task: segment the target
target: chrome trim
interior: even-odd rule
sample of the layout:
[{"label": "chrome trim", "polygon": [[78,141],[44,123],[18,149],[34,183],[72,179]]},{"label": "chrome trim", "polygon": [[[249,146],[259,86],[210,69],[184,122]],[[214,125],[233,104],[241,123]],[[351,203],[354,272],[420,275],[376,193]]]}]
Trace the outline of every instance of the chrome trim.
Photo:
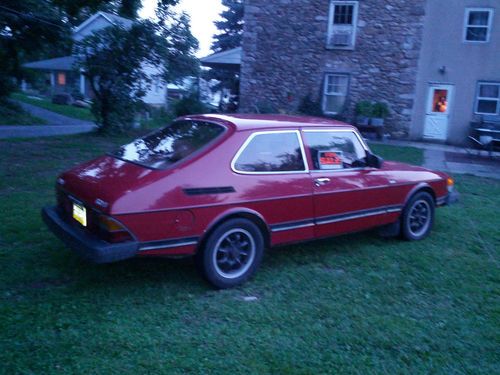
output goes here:
[{"label": "chrome trim", "polygon": [[331,180],[330,178],[326,177],[322,177],[314,179],[315,185],[318,187],[328,184]]},{"label": "chrome trim", "polygon": [[298,229],[302,228],[311,227],[315,225],[314,221],[309,223],[299,224],[291,224],[287,226],[280,227],[275,229],[271,228],[271,232],[278,232],[290,230]]},{"label": "chrome trim", "polygon": [[[231,162],[231,170],[236,173],[240,174],[257,175],[296,174],[305,174],[309,173],[309,168],[307,158],[305,152],[304,146],[301,135],[299,130],[295,130],[291,129],[291,130],[264,131],[253,132],[245,141],[241,147],[238,150]],[[249,144],[256,136],[266,134],[283,134],[286,133],[295,133],[297,137],[301,151],[302,156],[305,170],[293,171],[241,171],[236,169],[235,165],[236,161]]]},{"label": "chrome trim", "polygon": [[98,197],[95,201],[95,204],[99,206],[104,208],[108,207],[108,203],[105,201],[99,198]]},{"label": "chrome trim", "polygon": [[386,212],[385,208],[384,210],[380,210],[367,213],[352,214],[336,218],[329,219],[325,220],[317,220],[316,223],[317,225],[321,225],[339,222],[342,221],[347,221],[355,219],[373,216],[383,214],[387,213]]},{"label": "chrome trim", "polygon": [[163,249],[179,247],[187,246],[191,245],[195,245],[199,242],[195,241],[183,241],[185,242],[180,242],[168,244],[149,245],[147,245],[143,247],[139,246],[139,251],[143,251],[159,249]]},{"label": "chrome trim", "polygon": [[369,209],[357,211],[353,211],[351,214],[347,213],[327,216],[322,219],[318,219],[314,222],[318,225],[328,224],[338,222],[345,221],[384,214],[389,213],[401,212],[402,207],[386,206],[381,208]]}]

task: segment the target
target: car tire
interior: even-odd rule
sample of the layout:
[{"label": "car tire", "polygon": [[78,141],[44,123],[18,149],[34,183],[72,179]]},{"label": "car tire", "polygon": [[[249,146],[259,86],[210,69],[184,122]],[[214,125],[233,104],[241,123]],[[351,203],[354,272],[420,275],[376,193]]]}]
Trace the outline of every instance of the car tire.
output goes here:
[{"label": "car tire", "polygon": [[246,219],[239,219],[231,219],[218,226],[208,237],[203,248],[197,253],[195,259],[198,268],[207,281],[217,288],[222,289],[230,288],[241,284],[248,280],[256,271],[259,266],[262,259],[264,248],[264,239],[261,230],[252,222]]},{"label": "car tire", "polygon": [[433,197],[428,192],[422,191],[412,196],[405,207],[401,219],[401,235],[407,240],[411,241],[420,240],[426,237],[430,232],[432,228],[434,220],[434,214],[435,206]]}]

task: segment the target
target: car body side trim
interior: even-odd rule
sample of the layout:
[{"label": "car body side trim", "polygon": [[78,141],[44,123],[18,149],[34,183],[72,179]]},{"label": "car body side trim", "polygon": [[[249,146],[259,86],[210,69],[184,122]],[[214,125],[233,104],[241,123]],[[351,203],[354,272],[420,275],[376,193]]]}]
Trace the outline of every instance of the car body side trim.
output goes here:
[{"label": "car body side trim", "polygon": [[313,219],[308,219],[306,220],[296,221],[279,224],[271,225],[270,227],[272,232],[277,232],[290,230],[297,229],[314,226],[315,224]]},{"label": "car body side trim", "polygon": [[143,242],[139,244],[139,251],[144,251],[160,249],[172,248],[185,246],[196,245],[198,242],[199,237],[187,237],[185,238],[181,238],[169,240],[151,241],[147,242]]},{"label": "car body side trim", "polygon": [[316,225],[321,225],[350,220],[384,214],[389,213],[393,213],[402,211],[402,206],[383,206],[377,208],[364,210],[354,211],[346,213],[328,216],[322,217],[315,220]]},{"label": "car body side trim", "polygon": [[371,209],[354,211],[341,214],[327,216],[319,218],[288,222],[270,225],[271,230],[273,233],[282,231],[299,229],[316,225],[321,225],[367,217],[389,213],[396,213],[402,211],[402,206],[396,205],[392,205],[390,206],[384,206]]}]

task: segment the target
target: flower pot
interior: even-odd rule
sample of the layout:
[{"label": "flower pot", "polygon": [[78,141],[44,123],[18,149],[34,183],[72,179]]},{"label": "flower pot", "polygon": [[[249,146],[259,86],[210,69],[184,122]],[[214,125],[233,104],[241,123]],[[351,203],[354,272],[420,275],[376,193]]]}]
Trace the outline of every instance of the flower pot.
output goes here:
[{"label": "flower pot", "polygon": [[382,118],[378,118],[374,117],[376,118],[370,118],[370,124],[375,127],[382,127],[384,124],[384,119]]},{"label": "flower pot", "polygon": [[369,117],[360,115],[359,114],[356,118],[356,123],[357,125],[366,126],[369,124]]}]

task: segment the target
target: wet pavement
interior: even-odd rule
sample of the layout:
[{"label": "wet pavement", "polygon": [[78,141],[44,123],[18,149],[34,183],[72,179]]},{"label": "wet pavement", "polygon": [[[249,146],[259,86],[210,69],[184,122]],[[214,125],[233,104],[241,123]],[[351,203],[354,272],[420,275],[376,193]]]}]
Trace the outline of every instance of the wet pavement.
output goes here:
[{"label": "wet pavement", "polygon": [[441,150],[430,150],[426,149],[424,152],[424,166],[433,169],[459,174],[469,174],[482,177],[500,179],[500,158],[481,155],[463,153],[449,152]]},{"label": "wet pavement", "polygon": [[416,147],[424,150],[424,161],[423,166],[427,168],[443,171],[453,174],[469,174],[482,177],[500,179],[500,152],[493,152],[491,155],[487,152],[463,147],[432,143],[398,140],[388,140],[384,142],[376,142],[370,141],[373,143],[384,144],[403,147]]}]

